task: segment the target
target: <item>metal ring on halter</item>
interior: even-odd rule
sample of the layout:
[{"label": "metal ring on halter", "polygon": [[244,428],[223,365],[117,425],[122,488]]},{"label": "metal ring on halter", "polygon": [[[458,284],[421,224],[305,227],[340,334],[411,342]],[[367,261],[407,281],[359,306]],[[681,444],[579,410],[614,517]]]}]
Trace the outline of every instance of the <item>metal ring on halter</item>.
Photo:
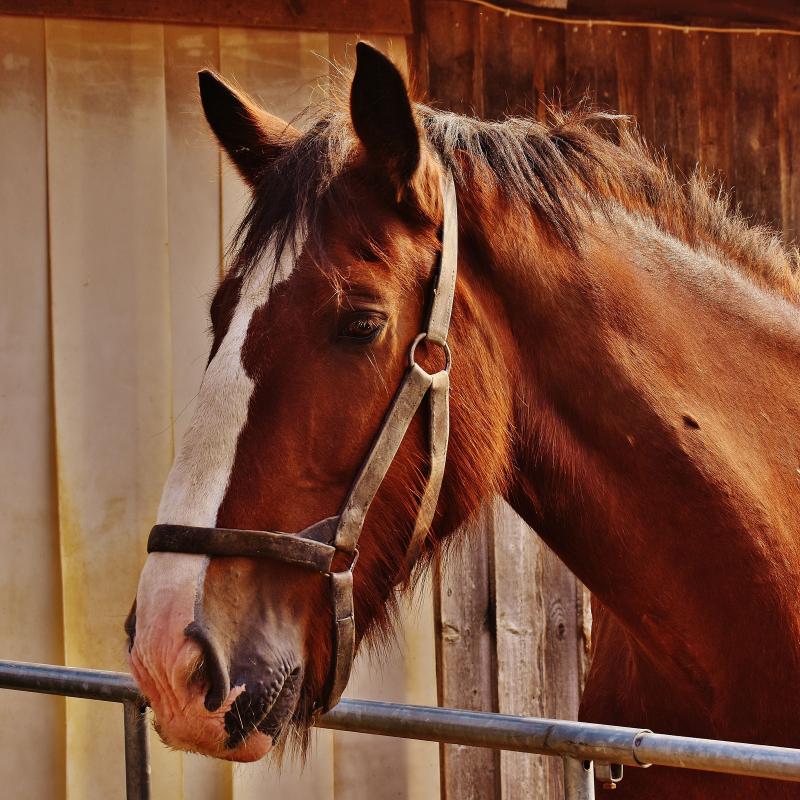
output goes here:
[{"label": "metal ring on halter", "polygon": [[[428,332],[422,332],[415,337],[410,348],[408,359],[409,367],[413,367],[416,363],[415,358],[415,352],[419,344],[423,341],[430,338]],[[438,342],[431,338],[430,341],[442,348],[445,356],[445,365],[444,372],[449,373],[452,362],[451,352],[447,342]]]},{"label": "metal ring on halter", "polygon": [[[337,570],[336,573],[333,570],[323,573],[326,577],[330,577],[332,574],[349,572],[352,573],[357,562],[359,557],[359,549],[357,548],[352,552],[351,560],[349,564],[345,569],[341,570]],[[344,551],[336,551],[339,552],[346,552]]]}]

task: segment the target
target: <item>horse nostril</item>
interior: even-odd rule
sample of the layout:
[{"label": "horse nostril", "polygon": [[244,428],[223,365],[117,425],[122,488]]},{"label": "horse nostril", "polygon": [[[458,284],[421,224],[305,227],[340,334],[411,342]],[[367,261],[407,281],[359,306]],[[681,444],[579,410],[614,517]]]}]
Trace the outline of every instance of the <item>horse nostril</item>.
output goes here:
[{"label": "horse nostril", "polygon": [[208,684],[208,687],[204,703],[207,710],[213,712],[219,709],[230,691],[230,679],[223,657],[216,643],[207,631],[196,622],[192,622],[185,628],[184,635],[198,643],[202,651],[203,661],[198,671]]}]

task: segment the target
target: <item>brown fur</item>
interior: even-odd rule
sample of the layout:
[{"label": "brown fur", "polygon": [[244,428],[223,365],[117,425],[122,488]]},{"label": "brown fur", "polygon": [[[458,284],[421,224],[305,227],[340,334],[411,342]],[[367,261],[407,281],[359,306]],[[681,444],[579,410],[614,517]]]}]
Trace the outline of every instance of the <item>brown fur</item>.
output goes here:
[{"label": "brown fur", "polygon": [[[458,186],[461,258],[452,330],[452,434],[442,498],[421,570],[488,497],[501,492],[591,589],[596,601],[595,653],[581,712],[583,718],[679,733],[798,746],[798,705],[793,688],[800,666],[800,618],[796,598],[800,572],[800,388],[799,262],[770,231],[751,227],[698,175],[682,184],[624,123],[619,146],[594,130],[608,115],[554,110],[549,125],[521,119],[487,123],[415,106],[423,160],[409,200],[357,140],[341,108],[325,109],[309,130],[262,169],[213,313],[216,341],[222,336],[243,275],[262,264],[268,240],[288,246],[299,223],[310,231],[296,270],[250,325],[244,363],[257,386],[218,525],[295,530],[337,511],[401,378],[408,345],[418,330],[435,251],[439,211],[432,199],[439,162],[452,169]],[[358,636],[380,640],[393,622],[393,584],[409,540],[425,468],[422,419],[416,419],[369,514],[354,578]],[[331,656],[325,588],[277,564],[261,567],[270,606],[305,634],[305,684],[294,722],[302,733]],[[619,790],[623,798],[704,798],[798,797],[797,788],[738,779],[653,770],[627,776]],[[339,319],[364,306],[378,306],[387,319],[384,331],[371,346],[349,351],[335,336]],[[236,580],[220,564],[216,580]]]}]

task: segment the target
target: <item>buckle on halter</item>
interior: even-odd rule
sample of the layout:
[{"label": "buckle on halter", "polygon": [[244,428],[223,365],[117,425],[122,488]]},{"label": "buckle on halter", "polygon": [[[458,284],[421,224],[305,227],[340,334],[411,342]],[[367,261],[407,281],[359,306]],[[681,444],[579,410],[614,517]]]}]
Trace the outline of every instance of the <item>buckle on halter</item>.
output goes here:
[{"label": "buckle on halter", "polygon": [[416,365],[415,356],[416,349],[421,342],[428,340],[432,343],[437,345],[443,350],[445,358],[445,365],[444,372],[449,374],[452,363],[452,358],[450,349],[446,340],[441,340],[432,337],[426,332],[421,332],[416,336],[411,345],[408,357],[408,364],[410,368]]}]

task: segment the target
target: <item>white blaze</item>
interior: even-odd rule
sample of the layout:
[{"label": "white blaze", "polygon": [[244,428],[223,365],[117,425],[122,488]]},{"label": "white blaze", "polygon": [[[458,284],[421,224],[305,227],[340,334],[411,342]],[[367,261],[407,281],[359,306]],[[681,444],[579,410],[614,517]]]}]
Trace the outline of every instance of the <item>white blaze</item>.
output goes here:
[{"label": "white blaze", "polygon": [[[289,278],[295,266],[294,254],[302,251],[303,237],[296,235],[293,246],[286,246],[273,274],[271,267],[275,259],[274,244],[268,247],[264,259],[243,281],[238,302],[228,329],[203,378],[193,418],[167,479],[158,511],[158,522],[213,528],[227,490],[236,454],[238,438],[247,420],[249,406],[255,385],[244,369],[242,351],[253,316],[268,301],[271,288]],[[149,555],[142,571],[137,594],[136,633],[131,665],[140,684],[168,687],[161,698],[150,697],[157,712],[169,718],[168,708],[187,690],[176,661],[185,660],[186,641],[183,630],[195,619],[195,601],[204,578],[209,557],[198,555],[155,553]],[[215,718],[217,727],[222,724],[219,714]]]},{"label": "white blaze", "polygon": [[[300,250],[302,243],[298,241],[295,248],[286,246],[273,278],[271,269],[258,267],[251,272],[242,284],[240,298],[225,336],[207,369],[202,382],[193,419],[166,482],[158,513],[158,522],[194,526],[213,527],[227,489],[236,453],[238,437],[246,422],[250,402],[255,386],[245,370],[242,361],[242,350],[253,315],[266,304],[271,287],[286,280],[294,269],[293,252]],[[270,265],[274,259],[274,246],[269,246],[265,262]]]}]

